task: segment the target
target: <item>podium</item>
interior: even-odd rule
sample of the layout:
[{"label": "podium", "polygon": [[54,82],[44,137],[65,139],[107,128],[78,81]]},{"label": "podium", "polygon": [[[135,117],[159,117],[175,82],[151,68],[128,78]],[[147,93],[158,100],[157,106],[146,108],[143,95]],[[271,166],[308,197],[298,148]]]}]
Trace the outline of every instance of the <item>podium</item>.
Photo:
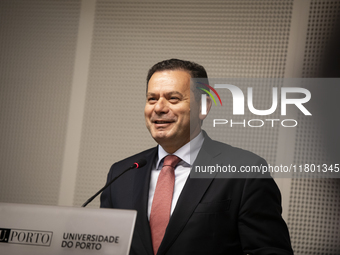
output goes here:
[{"label": "podium", "polygon": [[104,254],[117,255],[124,255],[129,253],[137,212],[133,210],[81,208],[53,206],[18,204],[0,203],[0,254],[41,255],[52,255],[68,254],[72,255],[95,254],[100,255]]}]

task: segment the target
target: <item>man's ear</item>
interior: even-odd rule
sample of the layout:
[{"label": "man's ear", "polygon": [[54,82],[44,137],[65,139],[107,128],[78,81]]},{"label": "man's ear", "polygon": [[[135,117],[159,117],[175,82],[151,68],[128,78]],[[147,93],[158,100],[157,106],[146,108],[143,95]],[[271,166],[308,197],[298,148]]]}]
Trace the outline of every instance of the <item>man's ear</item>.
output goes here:
[{"label": "man's ear", "polygon": [[206,99],[206,113],[204,116],[202,113],[202,101],[200,104],[200,108],[199,117],[202,122],[207,116],[208,115],[212,105],[212,101],[210,97],[207,94]]}]

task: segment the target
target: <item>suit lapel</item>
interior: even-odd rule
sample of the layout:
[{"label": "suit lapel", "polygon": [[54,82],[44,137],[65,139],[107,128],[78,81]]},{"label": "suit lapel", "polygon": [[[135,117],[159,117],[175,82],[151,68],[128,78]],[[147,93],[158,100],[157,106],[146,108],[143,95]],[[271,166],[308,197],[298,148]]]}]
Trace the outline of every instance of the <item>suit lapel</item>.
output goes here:
[{"label": "suit lapel", "polygon": [[146,251],[146,254],[153,254],[152,242],[151,237],[151,233],[147,213],[148,204],[149,190],[150,177],[153,164],[157,155],[157,147],[153,148],[155,149],[144,156],[148,159],[147,165],[138,170],[137,170],[134,181],[134,189],[136,210],[138,211],[136,223],[135,228],[135,234],[138,235]]},{"label": "suit lapel", "polygon": [[[214,176],[210,176],[213,178],[197,179],[199,178],[191,178],[189,176],[179,198],[173,213],[171,217],[164,237],[157,254],[165,254],[181,232],[187,222],[193,213],[212,181]],[[213,142],[205,133],[205,139],[201,149],[192,167],[193,170],[196,165],[207,165],[212,164],[215,157],[220,154],[220,151],[214,149]]]}]

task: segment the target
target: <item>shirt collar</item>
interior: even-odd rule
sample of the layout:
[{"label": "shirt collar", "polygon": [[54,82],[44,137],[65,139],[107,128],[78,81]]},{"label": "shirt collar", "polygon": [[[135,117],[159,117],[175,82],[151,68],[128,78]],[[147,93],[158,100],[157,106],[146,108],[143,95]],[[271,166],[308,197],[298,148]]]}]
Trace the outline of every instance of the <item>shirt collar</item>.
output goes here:
[{"label": "shirt collar", "polygon": [[[182,159],[186,165],[191,166],[191,162],[194,162],[198,154],[198,153],[202,146],[204,139],[204,137],[202,131],[196,136],[196,137],[173,153],[172,155],[175,155]],[[165,156],[169,155],[162,147],[160,144],[158,147],[158,159],[156,165],[156,169],[160,169],[163,163],[163,160]]]}]

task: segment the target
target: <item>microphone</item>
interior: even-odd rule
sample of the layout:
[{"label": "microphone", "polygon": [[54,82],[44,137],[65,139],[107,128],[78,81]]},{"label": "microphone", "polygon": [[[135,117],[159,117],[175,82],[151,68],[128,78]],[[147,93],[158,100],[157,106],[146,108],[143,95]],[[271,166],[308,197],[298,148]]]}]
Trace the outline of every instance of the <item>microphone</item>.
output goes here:
[{"label": "microphone", "polygon": [[120,174],[114,178],[109,182],[95,194],[86,201],[81,207],[85,207],[96,197],[105,189],[109,186],[117,179],[126,172],[132,169],[139,168],[140,168],[146,165],[147,163],[147,161],[143,158],[137,161],[127,169],[125,170]]}]

